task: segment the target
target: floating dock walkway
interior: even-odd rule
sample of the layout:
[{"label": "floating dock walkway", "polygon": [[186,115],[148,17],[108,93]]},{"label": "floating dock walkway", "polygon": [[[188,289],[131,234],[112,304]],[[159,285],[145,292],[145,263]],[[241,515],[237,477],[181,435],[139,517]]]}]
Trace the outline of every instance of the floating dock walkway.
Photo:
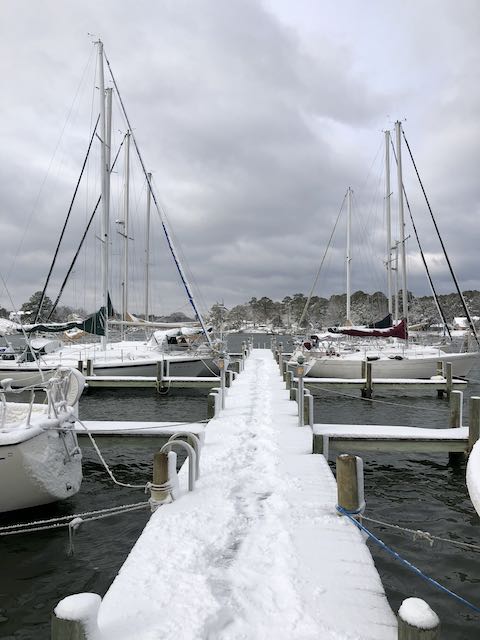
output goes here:
[{"label": "floating dock walkway", "polygon": [[[200,461],[200,474],[193,492],[184,490],[178,500],[160,506],[154,513],[103,600],[92,594],[79,594],[64,599],[55,609],[55,621],[80,621],[95,640],[214,639],[337,640],[355,638],[359,640],[396,640],[398,623],[385,597],[384,590],[368,549],[357,527],[336,513],[337,489],[335,480],[324,455],[312,455],[312,428],[298,426],[297,404],[291,400],[270,350],[253,350],[226,397],[225,406],[207,426]],[[187,473],[184,464],[179,478],[185,485]],[[54,632],[52,638],[71,637]]]}]

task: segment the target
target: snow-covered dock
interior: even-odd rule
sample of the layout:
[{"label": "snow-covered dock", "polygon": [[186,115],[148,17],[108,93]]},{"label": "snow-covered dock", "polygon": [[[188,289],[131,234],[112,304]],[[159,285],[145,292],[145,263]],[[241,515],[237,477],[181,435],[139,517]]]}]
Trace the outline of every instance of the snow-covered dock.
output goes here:
[{"label": "snow-covered dock", "polygon": [[312,455],[312,429],[298,426],[297,405],[290,400],[270,350],[254,350],[227,396],[224,410],[208,424],[201,456],[201,475],[193,492],[184,492],[177,501],[158,507],[102,601],[88,593],[64,599],[55,610],[57,618],[88,619],[89,637],[95,640],[148,640],[158,638],[181,640],[204,638],[220,639],[333,640],[392,640],[397,637],[397,621],[388,603],[368,548],[356,527],[336,513],[336,482],[323,455]]},{"label": "snow-covered dock", "polygon": [[78,436],[87,436],[89,433],[95,437],[102,436],[138,436],[142,437],[162,436],[167,437],[186,430],[196,435],[201,439],[203,439],[205,424],[201,423],[191,423],[187,424],[178,422],[152,422],[130,421],[90,421],[86,420],[75,424],[75,429]]},{"label": "snow-covered dock", "polygon": [[315,424],[313,428],[313,453],[322,453],[328,458],[329,449],[333,449],[337,452],[366,451],[374,451],[393,452],[406,451],[420,453],[460,453],[467,450],[469,441],[469,431],[468,427],[436,429],[402,426],[323,424]]},{"label": "snow-covered dock", "polygon": [[176,376],[164,376],[160,378],[153,376],[99,376],[93,375],[86,377],[86,384],[88,389],[101,388],[153,388],[159,390],[173,388],[213,388],[219,386],[221,379],[217,376],[194,377]]},{"label": "snow-covered dock", "polygon": [[[467,385],[469,381],[458,378],[453,378],[450,381],[442,376],[435,377],[431,379],[405,379],[373,378],[370,382],[365,378],[352,379],[340,378],[318,378],[304,377],[304,384],[311,388],[319,388],[358,389],[362,390],[367,388],[370,383],[370,393],[375,387],[382,390],[433,390],[448,393],[454,390],[463,390]],[[299,379],[294,378],[292,383],[297,384]]]}]

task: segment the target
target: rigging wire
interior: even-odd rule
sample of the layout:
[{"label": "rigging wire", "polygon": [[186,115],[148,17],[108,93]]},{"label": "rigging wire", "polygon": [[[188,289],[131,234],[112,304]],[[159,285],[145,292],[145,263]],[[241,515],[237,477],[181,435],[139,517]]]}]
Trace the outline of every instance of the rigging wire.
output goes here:
[{"label": "rigging wire", "polygon": [[[170,236],[166,225],[164,213],[160,207],[156,196],[151,184],[152,183],[148,183],[149,189],[160,219],[161,224],[165,234],[169,248],[181,279],[191,304],[199,321],[208,343],[212,347],[212,341],[210,335],[207,331],[203,318],[192,295],[191,291],[182,266],[179,261],[177,251]],[[120,102],[125,119],[131,132],[131,136],[135,147],[136,152],[142,167],[146,179],[148,174],[139,148],[137,142],[136,137],[131,126],[126,110],[108,58],[104,50],[104,57],[108,67],[113,84],[117,93],[118,98]]]},{"label": "rigging wire", "polygon": [[[404,195],[412,226],[420,252],[421,257],[432,292],[437,309],[447,331],[450,339],[452,342],[452,338],[443,309],[439,302],[439,300],[424,254],[417,230],[405,188],[404,184],[402,184],[402,190]],[[392,139],[391,142],[395,162],[397,162],[397,156]]]},{"label": "rigging wire", "polygon": [[51,275],[54,268],[59,251],[73,207],[88,159],[99,121],[101,115],[99,115],[92,133],[84,160],[82,166],[74,191],[67,214],[57,245],[43,289],[36,313],[34,323],[38,322],[39,318],[45,298],[46,291],[49,284]]},{"label": "rigging wire", "polygon": [[474,323],[467,306],[451,264],[444,244],[441,236],[427,196],[421,179],[408,142],[402,127],[401,130],[414,168],[418,179],[431,217],[439,240],[448,266],[463,307],[472,332],[479,347],[480,347],[480,342]]},{"label": "rigging wire", "polygon": [[[50,320],[55,310],[62,295],[68,280],[75,265],[77,259],[93,220],[96,212],[101,201],[101,196],[99,196],[81,239],[79,245],[58,293],[57,297],[47,318],[47,322]],[[120,144],[120,145],[110,170],[111,173],[114,168],[123,145],[124,138]],[[106,312],[108,316],[108,308]]]},{"label": "rigging wire", "polygon": [[307,311],[321,272],[323,265],[329,249],[338,224],[347,196],[347,191],[345,194],[340,208],[333,228],[328,241],[327,246],[323,255],[319,268],[315,277],[314,281],[303,310],[299,321],[298,326],[300,327],[306,315]]}]

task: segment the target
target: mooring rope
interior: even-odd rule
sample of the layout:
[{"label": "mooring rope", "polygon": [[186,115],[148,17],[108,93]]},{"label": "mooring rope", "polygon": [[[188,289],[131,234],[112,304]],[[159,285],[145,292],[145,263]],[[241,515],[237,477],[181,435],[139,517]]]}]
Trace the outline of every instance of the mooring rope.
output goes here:
[{"label": "mooring rope", "polygon": [[140,485],[133,485],[128,483],[124,483],[116,479],[108,464],[105,460],[96,442],[87,426],[79,419],[75,419],[86,432],[99,458],[108,474],[112,480],[116,485],[128,488],[141,489],[145,490],[147,483]]},{"label": "mooring rope", "polygon": [[480,551],[480,545],[477,545],[449,539],[437,536],[422,530],[416,530],[381,521],[362,515],[362,519],[386,528],[390,528],[413,535],[413,540],[422,539],[427,540],[432,547],[435,541],[437,541],[454,545],[463,548],[470,549],[476,551]]},{"label": "mooring rope", "polygon": [[477,613],[480,613],[480,608],[459,595],[450,590],[432,578],[427,575],[417,567],[407,560],[377,537],[351,515],[350,512],[338,505],[337,506],[337,511],[348,518],[357,528],[365,533],[370,538],[381,548],[418,576],[439,590],[460,602]]},{"label": "mooring rope", "polygon": [[68,527],[72,521],[77,521],[86,522],[105,518],[111,515],[115,515],[144,508],[150,505],[149,501],[136,503],[127,505],[122,505],[114,507],[54,518],[49,519],[11,525],[0,527],[0,536],[5,536],[47,530],[65,527]]},{"label": "mooring rope", "polygon": [[447,407],[441,407],[438,409],[433,408],[424,406],[420,406],[414,405],[414,406],[371,398],[367,398],[360,396],[344,393],[334,389],[330,389],[316,386],[314,389],[323,391],[335,394],[354,399],[359,400],[378,403],[397,407],[401,407],[406,408],[412,410],[422,410],[434,413],[442,411],[444,413],[449,410]]}]

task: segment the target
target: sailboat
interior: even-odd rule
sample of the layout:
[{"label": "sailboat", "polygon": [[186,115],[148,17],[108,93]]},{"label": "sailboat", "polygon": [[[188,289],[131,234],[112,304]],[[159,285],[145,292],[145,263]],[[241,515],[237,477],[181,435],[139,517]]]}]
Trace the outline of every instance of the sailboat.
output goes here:
[{"label": "sailboat", "polygon": [[[50,376],[58,365],[76,367],[81,360],[84,364],[91,360],[94,375],[129,376],[156,376],[158,364],[162,362],[170,375],[197,376],[218,375],[218,369],[214,361],[217,351],[197,305],[174,244],[167,227],[152,186],[151,175],[146,172],[145,165],[102,43],[98,40],[98,78],[100,105],[99,126],[99,137],[101,145],[101,196],[97,202],[102,211],[100,240],[102,260],[101,277],[102,305],[100,310],[85,321],[62,324],[37,323],[19,327],[18,331],[31,335],[35,332],[88,332],[101,337],[101,343],[95,341],[81,344],[62,341],[46,341],[41,349],[34,348],[30,339],[20,354],[0,354],[0,377],[10,377],[16,382],[38,383],[47,372]],[[123,327],[136,324],[128,321],[128,209],[129,205],[128,184],[130,138],[132,140],[146,180],[148,198],[147,217],[147,233],[149,226],[150,204],[152,198],[159,214],[166,241],[187,296],[196,316],[195,327],[186,327],[181,324],[166,324],[148,322],[148,254],[146,258],[147,274],[145,288],[146,306],[145,321],[137,323],[140,329],[151,332],[151,338],[143,342],[125,339]],[[119,323],[122,334],[121,341],[111,341],[111,305],[109,293],[110,261],[110,178],[113,166],[111,159],[112,88],[105,88],[104,69],[104,59],[108,66],[113,84],[127,125],[125,167],[125,211],[121,234],[125,238],[122,307],[122,319]],[[45,287],[42,294],[39,311],[45,294]],[[147,253],[150,246],[147,239]]]},{"label": "sailboat", "polygon": [[31,390],[30,402],[12,402],[6,400],[6,393],[16,393],[11,387],[11,380],[2,380],[0,395],[0,513],[43,505],[73,496],[79,491],[82,480],[82,457],[75,431],[75,409],[86,381],[78,371],[59,367],[53,376],[36,390],[43,389],[46,394],[46,403],[34,403],[35,391]]},{"label": "sailboat", "polygon": [[[386,326],[360,327],[352,327],[350,312],[350,261],[351,189],[347,191],[348,204],[347,221],[347,249],[346,256],[347,278],[347,326],[331,329],[321,337],[315,334],[298,346],[291,359],[291,364],[295,363],[298,355],[305,357],[306,376],[318,378],[360,378],[362,374],[362,365],[365,360],[373,363],[373,377],[399,379],[429,378],[437,374],[438,362],[443,366],[449,361],[452,365],[452,374],[457,377],[466,377],[470,371],[478,357],[478,352],[448,353],[437,346],[422,346],[408,342],[408,306],[405,238],[404,205],[404,195],[401,154],[401,123],[396,121],[397,175],[398,181],[399,219],[400,249],[402,272],[402,319],[394,326]],[[387,281],[389,313],[385,321],[392,316],[392,251],[390,205],[390,131],[385,131],[386,188],[385,197],[387,212]],[[340,339],[344,336],[355,337],[356,341],[345,342]],[[431,285],[436,300],[434,288],[429,275]],[[471,322],[472,331],[476,331]]]}]

